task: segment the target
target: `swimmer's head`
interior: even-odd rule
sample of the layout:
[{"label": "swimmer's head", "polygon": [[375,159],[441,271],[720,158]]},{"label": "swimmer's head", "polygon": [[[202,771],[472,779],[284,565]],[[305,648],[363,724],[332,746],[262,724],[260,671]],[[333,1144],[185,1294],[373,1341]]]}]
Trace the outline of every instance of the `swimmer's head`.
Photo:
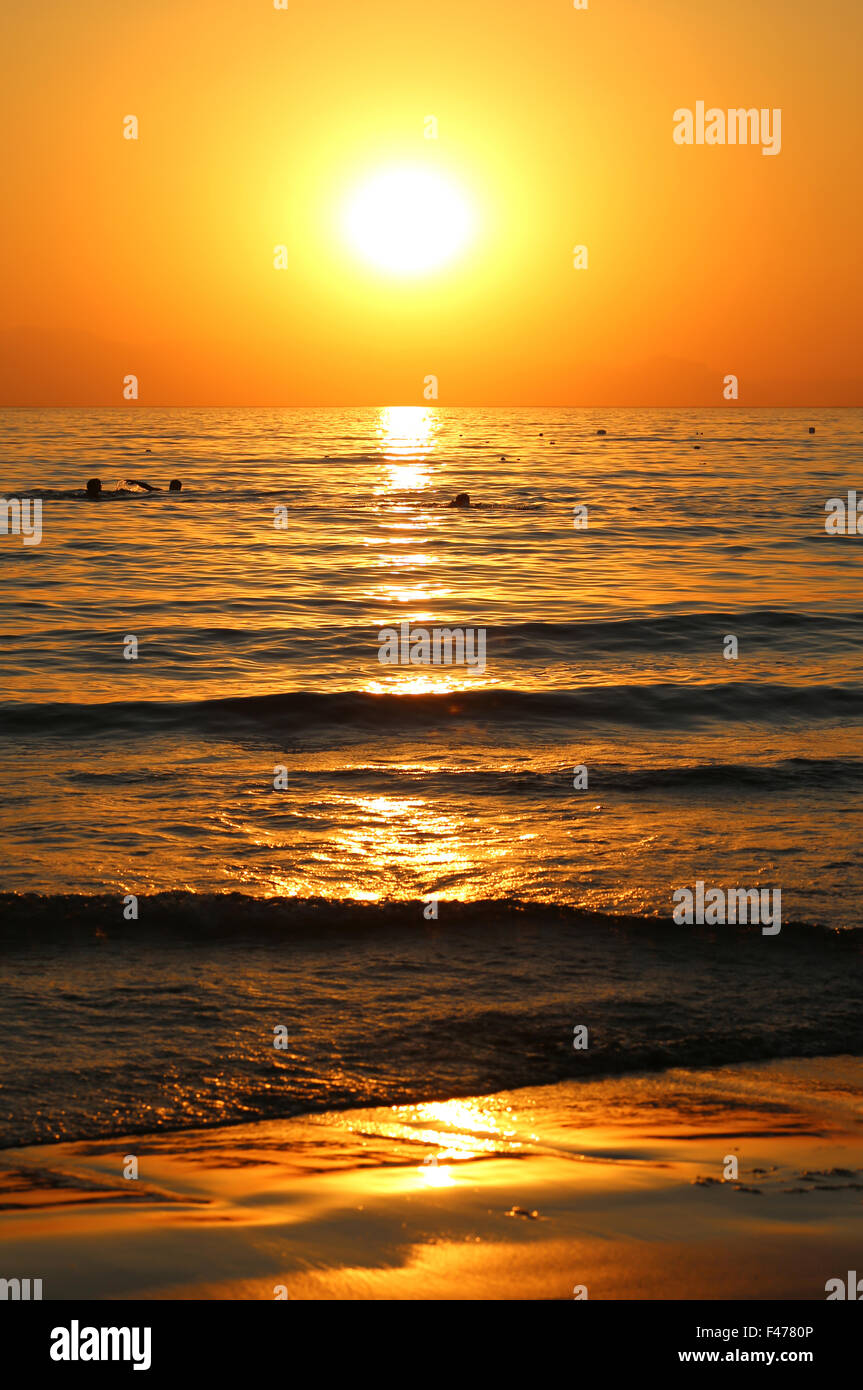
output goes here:
[{"label": "swimmer's head", "polygon": [[180,492],[182,487],[182,480],[174,479],[169,482],[169,491],[174,492]]},{"label": "swimmer's head", "polygon": [[449,505],[450,507],[467,508],[471,506],[469,495],[466,493],[460,493],[453,499]]},{"label": "swimmer's head", "polygon": [[86,493],[88,497],[96,497],[100,496],[102,489],[101,479],[97,478],[90,478],[86,484]]}]

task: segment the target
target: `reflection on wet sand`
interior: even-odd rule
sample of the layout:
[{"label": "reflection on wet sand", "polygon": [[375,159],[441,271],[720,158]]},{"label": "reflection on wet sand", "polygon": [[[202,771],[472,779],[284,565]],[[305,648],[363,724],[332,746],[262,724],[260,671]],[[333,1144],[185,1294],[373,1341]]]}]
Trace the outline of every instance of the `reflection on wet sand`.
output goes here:
[{"label": "reflection on wet sand", "polygon": [[[853,1265],[862,1229],[863,1143],[855,1120],[863,1079],[863,1063],[833,1059],[626,1078],[272,1122],[226,1129],[19,1150],[0,1155],[0,1231],[9,1265],[42,1271],[46,1297],[273,1299],[280,1285],[296,1298],[571,1298],[576,1285],[595,1298],[823,1298],[826,1279]],[[139,1183],[122,1181],[122,1157],[131,1148],[141,1163]],[[726,1154],[739,1156],[739,1182],[722,1180]]]}]

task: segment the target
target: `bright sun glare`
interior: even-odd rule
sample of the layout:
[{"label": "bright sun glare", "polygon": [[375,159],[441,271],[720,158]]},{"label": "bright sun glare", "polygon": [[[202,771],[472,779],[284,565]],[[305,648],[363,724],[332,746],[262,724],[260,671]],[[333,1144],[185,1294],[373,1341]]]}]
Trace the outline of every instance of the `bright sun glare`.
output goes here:
[{"label": "bright sun glare", "polygon": [[398,275],[419,274],[437,269],[449,262],[467,245],[473,230],[474,218],[466,199],[455,184],[435,171],[407,168],[380,171],[355,189],[348,201],[345,213],[345,231],[350,244],[361,257],[383,271]]}]

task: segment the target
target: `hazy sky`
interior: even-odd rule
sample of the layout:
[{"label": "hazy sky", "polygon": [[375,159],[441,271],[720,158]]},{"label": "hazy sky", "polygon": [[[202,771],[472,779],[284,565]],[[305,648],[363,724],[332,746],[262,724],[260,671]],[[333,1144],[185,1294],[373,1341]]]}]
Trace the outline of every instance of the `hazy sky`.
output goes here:
[{"label": "hazy sky", "polygon": [[[268,0],[5,0],[0,30],[4,200],[0,403],[123,405],[123,377],[138,375],[140,404],[422,404],[425,377],[437,376],[440,404],[723,404],[723,377],[739,376],[741,405],[861,404],[861,52],[863,5],[851,0],[590,0],[587,12],[564,0],[291,0],[285,12]],[[405,166],[434,172],[463,199],[474,235],[455,259],[431,273],[397,277],[362,260],[342,229],[345,201],[364,178]],[[702,100],[715,108],[781,108],[781,153],[768,157],[759,146],[680,146],[673,141],[674,111]],[[588,269],[572,267],[576,244],[588,248]],[[138,117],[138,140],[122,135],[126,115]],[[273,267],[277,245],[288,248],[287,270]],[[438,139],[425,139],[428,115],[436,117]]]}]

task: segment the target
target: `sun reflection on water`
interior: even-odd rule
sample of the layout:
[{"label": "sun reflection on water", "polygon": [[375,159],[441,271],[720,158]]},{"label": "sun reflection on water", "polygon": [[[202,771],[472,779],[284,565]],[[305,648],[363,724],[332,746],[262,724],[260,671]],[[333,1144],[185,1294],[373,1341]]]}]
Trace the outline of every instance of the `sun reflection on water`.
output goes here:
[{"label": "sun reflection on water", "polygon": [[377,433],[385,459],[386,476],[376,489],[378,493],[394,490],[421,490],[431,486],[431,475],[426,463],[428,456],[435,451],[439,424],[436,412],[429,408],[410,406],[382,408]]},{"label": "sun reflection on water", "polygon": [[[352,1128],[366,1136],[373,1135],[406,1146],[405,1154],[419,1144],[428,1151],[420,1163],[403,1170],[404,1178],[412,1185],[431,1188],[450,1188],[458,1182],[462,1165],[484,1158],[521,1154],[525,1151],[525,1138],[521,1137],[514,1108],[503,1098],[471,1097],[438,1102],[389,1106],[386,1119],[381,1111],[371,1112]],[[474,1168],[470,1174],[470,1182],[477,1182],[477,1174]],[[535,1136],[529,1136],[528,1143],[532,1143]]]},{"label": "sun reflection on water", "polygon": [[392,1135],[409,1133],[414,1138],[434,1147],[436,1151],[424,1159],[417,1171],[421,1184],[428,1187],[452,1187],[457,1181],[459,1164],[469,1160],[520,1151],[524,1145],[514,1139],[516,1129],[509,1106],[499,1113],[478,1097],[391,1108],[394,1119]]},{"label": "sun reflection on water", "polygon": [[455,1180],[452,1171],[448,1166],[439,1164],[437,1154],[424,1160],[423,1165],[418,1171],[422,1181],[428,1187],[443,1187],[454,1186]]}]

